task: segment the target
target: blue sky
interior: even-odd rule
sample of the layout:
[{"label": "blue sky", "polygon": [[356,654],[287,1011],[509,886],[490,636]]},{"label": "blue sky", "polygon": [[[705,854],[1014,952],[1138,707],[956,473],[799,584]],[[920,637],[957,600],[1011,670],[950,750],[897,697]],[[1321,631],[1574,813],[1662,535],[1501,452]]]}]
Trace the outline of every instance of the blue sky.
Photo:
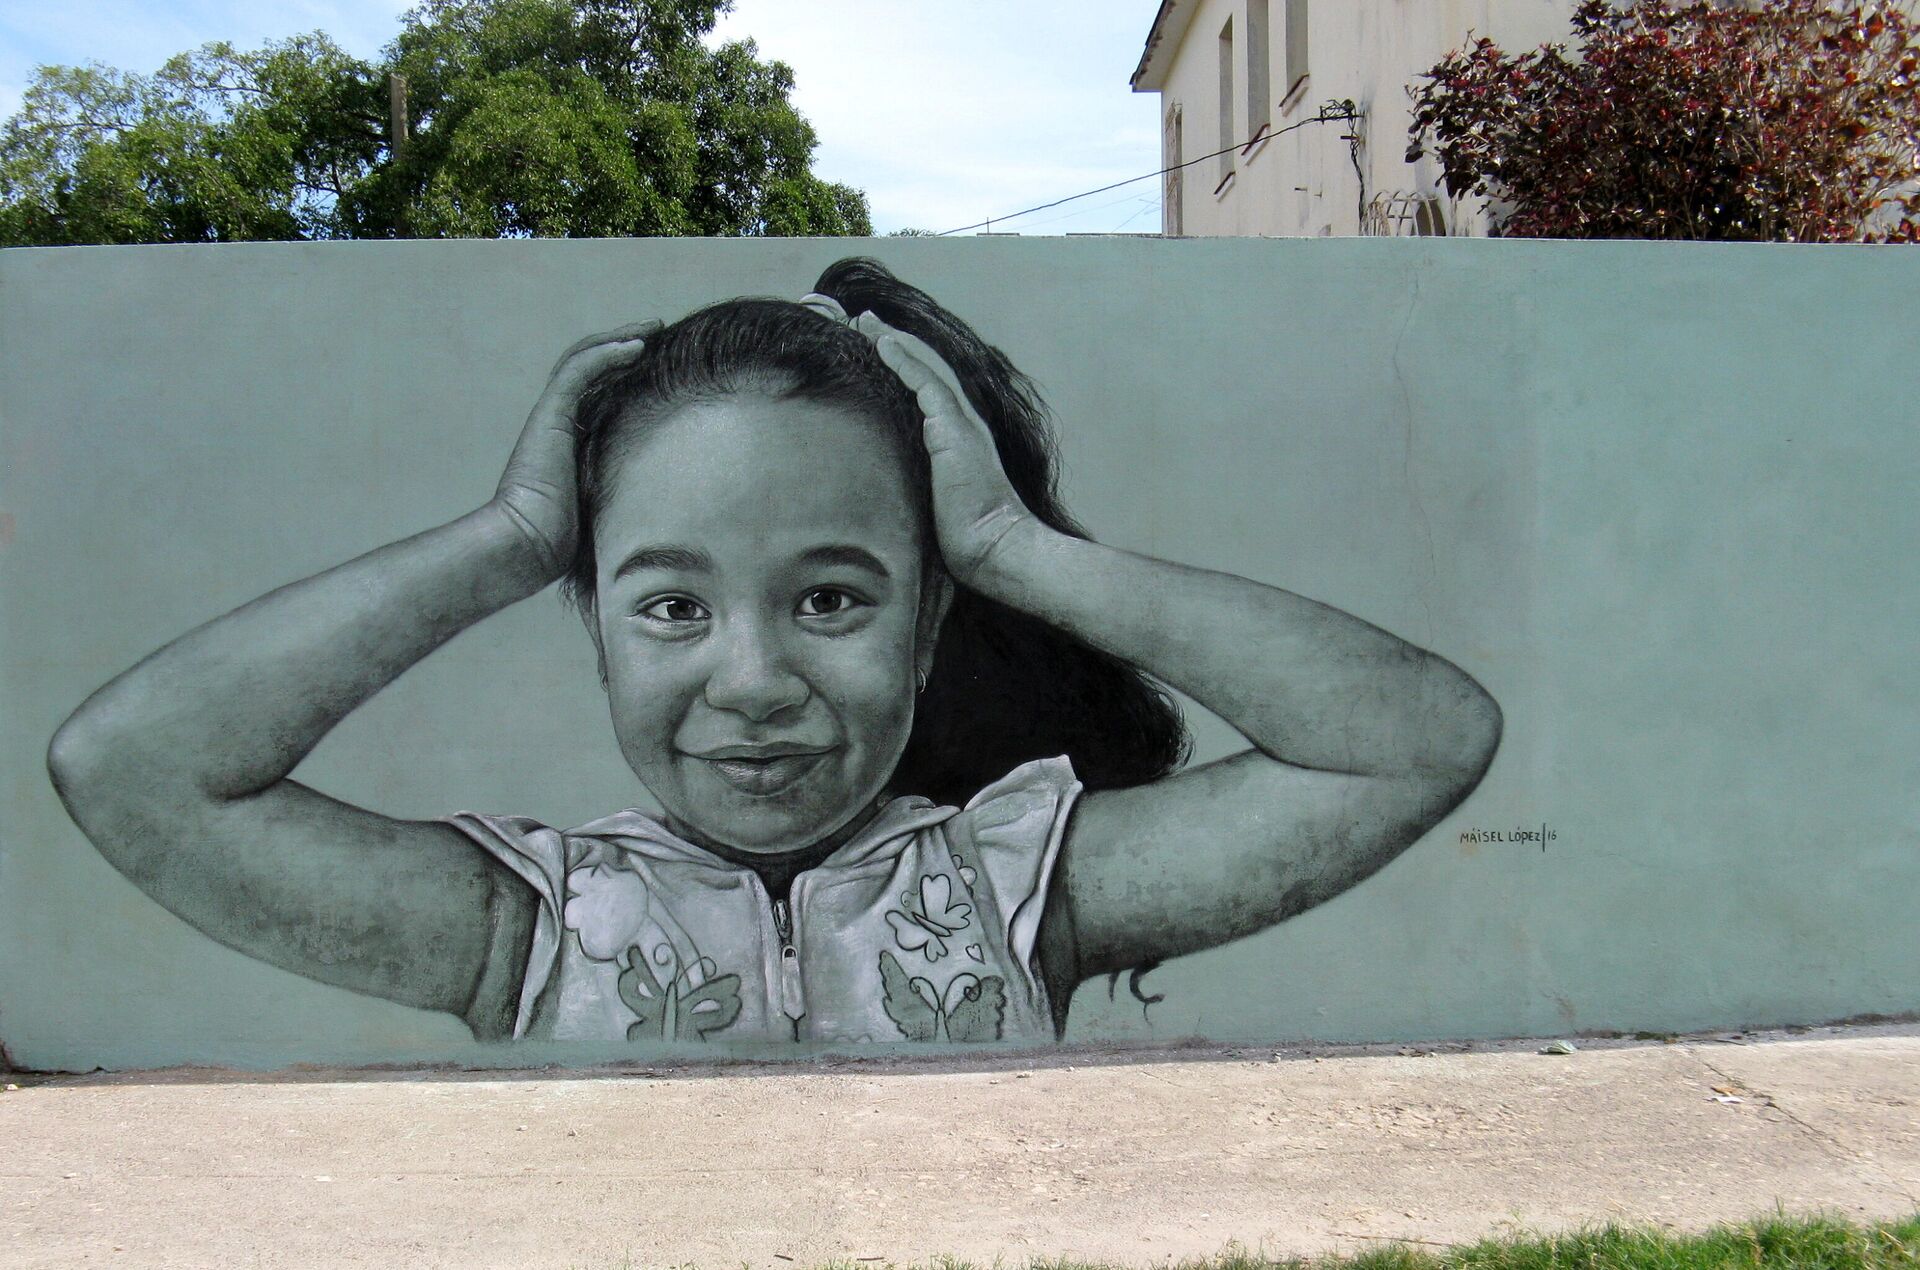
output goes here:
[{"label": "blue sky", "polygon": [[[755,38],[764,54],[787,62],[797,75],[796,102],[820,133],[817,171],[867,190],[877,231],[909,227],[946,230],[1152,171],[1158,166],[1157,96],[1132,94],[1127,85],[1158,0],[969,0],[965,3],[921,4],[898,0],[739,0],[716,34],[728,38]],[[372,55],[393,33],[406,4],[380,0],[17,0],[0,11],[0,114],[12,114],[36,64],[98,61],[133,70],[152,71],[170,54],[219,38],[245,45],[320,28],[357,54]],[[1158,230],[1158,182],[1149,180],[1007,224],[1027,234]]]}]

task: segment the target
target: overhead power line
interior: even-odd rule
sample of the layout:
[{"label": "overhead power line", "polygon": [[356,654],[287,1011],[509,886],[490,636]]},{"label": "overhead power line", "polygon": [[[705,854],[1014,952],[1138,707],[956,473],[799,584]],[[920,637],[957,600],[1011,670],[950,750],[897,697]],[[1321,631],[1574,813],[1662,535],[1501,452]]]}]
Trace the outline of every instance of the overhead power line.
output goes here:
[{"label": "overhead power line", "polygon": [[1082,199],[1162,176],[1250,146],[1256,141],[1280,136],[1312,124],[1335,122],[1354,123],[1359,117],[1358,109],[1351,99],[1324,103],[1316,115],[1304,118],[1282,128],[1257,134],[1246,142],[1236,143],[1202,156],[1151,172],[1065,197],[999,217],[941,232],[935,236],[947,236],[984,228]]}]

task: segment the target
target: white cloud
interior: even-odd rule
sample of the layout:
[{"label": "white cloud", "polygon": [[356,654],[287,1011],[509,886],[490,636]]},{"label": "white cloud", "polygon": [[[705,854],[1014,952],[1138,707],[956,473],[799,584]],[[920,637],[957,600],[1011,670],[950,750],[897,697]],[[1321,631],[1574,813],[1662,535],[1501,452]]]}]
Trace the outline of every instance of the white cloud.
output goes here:
[{"label": "white cloud", "polygon": [[[1053,0],[1043,5],[1004,0],[938,5],[901,4],[892,0],[738,0],[717,34],[755,39],[763,54],[788,62],[796,76],[795,101],[821,135],[818,164],[822,174],[866,189],[880,231],[908,225],[942,231],[1153,171],[1159,166],[1157,96],[1132,94],[1127,84],[1156,6],[1152,0]],[[1046,232],[1111,231],[1133,216],[1129,229],[1158,229],[1157,215],[1134,216],[1138,203],[1110,204],[1124,194],[1158,200],[1157,183],[1142,183],[1032,218],[1052,220]]]}]

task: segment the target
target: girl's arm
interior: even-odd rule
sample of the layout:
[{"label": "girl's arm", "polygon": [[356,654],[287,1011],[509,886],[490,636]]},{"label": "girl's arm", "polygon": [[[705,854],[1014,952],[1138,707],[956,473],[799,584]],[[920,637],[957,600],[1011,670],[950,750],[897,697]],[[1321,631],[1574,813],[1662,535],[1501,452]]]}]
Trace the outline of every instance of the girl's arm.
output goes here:
[{"label": "girl's arm", "polygon": [[1022,507],[1000,467],[990,435],[937,355],[913,337],[862,317],[885,359],[919,395],[932,464],[937,528],[944,557],[959,583],[1039,617],[1140,667],[1228,720],[1252,743],[1252,750],[1147,785],[1086,795],[1071,820],[1041,950],[1056,985],[1202,949],[1255,932],[1326,900],[1375,872],[1440,820],[1474,788],[1493,757],[1502,728],[1499,708],[1481,686],[1457,667],[1349,614],[1295,594],[1232,576],[1145,557],[1053,531]]},{"label": "girl's arm", "polygon": [[495,497],[475,512],[262,597],[175,640],[93,694],[57,731],[48,754],[53,780],[75,821],[115,867],[175,914],[224,944],[303,975],[410,1005],[459,1013],[475,1023],[504,1005],[509,985],[480,982],[491,940],[531,929],[533,895],[450,825],[394,819],[325,797],[288,776],[334,724],[421,658],[471,624],[545,586],[564,570],[575,548],[573,416],[581,389],[602,369],[640,347],[627,331],[585,340],[562,358],[528,421]]}]

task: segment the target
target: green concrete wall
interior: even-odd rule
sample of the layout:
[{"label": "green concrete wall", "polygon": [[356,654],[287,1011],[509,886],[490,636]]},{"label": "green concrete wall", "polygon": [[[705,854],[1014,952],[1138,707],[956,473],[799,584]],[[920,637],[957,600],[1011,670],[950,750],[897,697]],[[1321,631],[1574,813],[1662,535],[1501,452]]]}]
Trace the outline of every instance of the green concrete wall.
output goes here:
[{"label": "green concrete wall", "polygon": [[[1040,380],[1060,421],[1071,504],[1102,541],[1258,578],[1328,601],[1451,657],[1488,687],[1506,712],[1503,748],[1478,792],[1407,854],[1350,893],[1253,938],[1164,965],[1145,984],[1165,999],[1149,1011],[1092,983],[1075,1000],[1069,1042],[1382,1040],[1746,1026],[1920,1010],[1920,677],[1913,672],[1920,613],[1920,364],[1914,341],[1920,253],[1909,249],[1411,240],[660,241],[98,248],[0,252],[0,1038],[16,1063],[54,1069],[216,1063],[589,1061],[632,1055],[617,1047],[481,1047],[455,1022],[308,982],[214,945],[118,876],[64,815],[43,765],[48,736],[89,691],[169,638],[266,590],[464,512],[485,498],[553,357],[580,334],[744,293],[798,296],[831,259],[868,251],[960,312]],[[585,635],[549,593],[476,626],[346,720],[300,771],[320,789],[400,816],[480,808],[574,825],[640,797],[612,742]],[[1231,748],[1225,725],[1196,718],[1201,758]],[[1546,826],[1549,843],[1474,840]]]}]

